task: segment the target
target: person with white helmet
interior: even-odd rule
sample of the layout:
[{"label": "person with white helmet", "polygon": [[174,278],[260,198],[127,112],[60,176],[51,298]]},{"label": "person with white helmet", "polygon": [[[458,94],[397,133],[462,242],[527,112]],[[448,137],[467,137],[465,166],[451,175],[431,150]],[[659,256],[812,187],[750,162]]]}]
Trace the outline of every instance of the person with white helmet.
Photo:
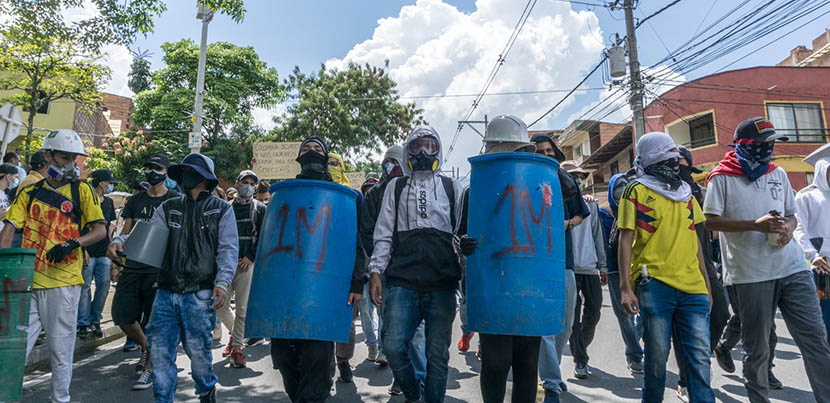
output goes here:
[{"label": "person with white helmet", "polygon": [[[46,178],[23,188],[4,218],[6,224],[0,234],[0,248],[10,248],[14,232],[18,229],[23,229],[22,247],[36,249],[35,269],[28,327],[27,355],[33,348],[41,330],[45,329],[51,358],[52,375],[51,380],[52,389],[51,398],[52,402],[70,402],[69,390],[71,381],[78,307],[82,286],[84,282],[82,274],[83,258],[82,247],[90,246],[106,236],[105,222],[98,195],[88,183],[78,181],[80,171],[75,161],[78,156],[87,155],[80,137],[73,130],[50,131],[43,143],[48,169]],[[80,235],[86,227],[90,231]]]}]

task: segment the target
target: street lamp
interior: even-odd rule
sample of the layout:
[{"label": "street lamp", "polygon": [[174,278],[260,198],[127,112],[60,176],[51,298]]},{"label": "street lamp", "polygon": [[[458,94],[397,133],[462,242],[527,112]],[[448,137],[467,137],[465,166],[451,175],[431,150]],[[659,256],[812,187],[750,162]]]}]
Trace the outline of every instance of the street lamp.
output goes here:
[{"label": "street lamp", "polygon": [[213,10],[203,4],[197,4],[197,14],[196,18],[202,21],[202,25],[200,49],[194,107],[193,124],[189,137],[188,145],[192,152],[199,153],[202,146],[202,136],[201,134],[202,124],[204,89],[204,79],[206,59],[206,53],[208,26],[214,14]]}]

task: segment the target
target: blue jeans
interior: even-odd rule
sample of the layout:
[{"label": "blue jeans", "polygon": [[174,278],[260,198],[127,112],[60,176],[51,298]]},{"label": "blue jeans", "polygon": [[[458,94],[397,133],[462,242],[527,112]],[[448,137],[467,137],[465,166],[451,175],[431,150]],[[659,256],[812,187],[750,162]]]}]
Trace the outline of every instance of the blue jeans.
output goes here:
[{"label": "blue jeans", "polygon": [[625,351],[626,358],[630,361],[642,362],[643,358],[643,350],[640,344],[642,336],[643,329],[641,320],[637,320],[637,315],[631,315],[627,313],[621,305],[620,276],[619,272],[608,273],[608,288],[612,307],[618,322],[623,340],[626,346]]},{"label": "blue jeans", "polygon": [[[84,284],[81,289],[81,293],[78,311],[78,326],[88,326],[92,324],[99,324],[101,320],[104,307],[110,286],[110,268],[111,262],[109,258],[105,257],[91,257],[88,266],[83,268],[82,273]],[[94,277],[95,289],[94,296],[91,296],[91,284]]]},{"label": "blue jeans", "polygon": [[370,346],[382,346],[379,335],[381,331],[383,323],[381,310],[378,308],[378,320],[376,324],[373,314],[375,307],[373,303],[371,302],[369,294],[369,284],[368,282],[364,285],[363,298],[358,304],[363,332],[366,338],[366,344]]},{"label": "blue jeans", "polygon": [[566,387],[562,377],[559,365],[564,348],[569,339],[572,332],[574,319],[577,294],[575,275],[573,270],[565,270],[566,296],[566,302],[563,331],[559,334],[554,336],[543,336],[540,346],[539,367],[539,375],[542,381],[542,387],[559,395]]},{"label": "blue jeans", "polygon": [[423,397],[426,403],[440,403],[444,401],[447,383],[449,351],[452,335],[452,325],[455,315],[456,303],[454,290],[419,292],[396,286],[390,286],[387,292],[384,311],[383,344],[384,352],[395,377],[408,400],[417,400],[421,395],[420,385],[411,357],[420,355],[410,351],[410,344],[423,320],[425,326],[427,368]]},{"label": "blue jeans", "polygon": [[210,290],[201,290],[195,293],[177,294],[158,289],[147,329],[153,369],[153,387],[156,402],[173,402],[177,384],[177,368],[176,364],[177,350],[180,341],[191,362],[191,375],[195,383],[197,395],[202,396],[210,392],[218,380],[213,371],[212,356],[212,334],[216,321],[216,317]]},{"label": "blue jeans", "polygon": [[[828,336],[828,343],[830,343],[830,299],[819,299],[822,314],[823,322],[825,326]],[[818,282],[818,277],[815,271],[813,273],[815,282]]]},{"label": "blue jeans", "polygon": [[671,346],[671,336],[673,319],[678,329],[680,342],[686,362],[687,384],[690,402],[714,402],[714,394],[710,385],[710,364],[709,299],[707,294],[687,294],[652,278],[645,282],[639,282],[635,288],[639,302],[641,319],[644,325],[643,341],[645,346],[644,381],[642,396],[642,402],[662,402],[664,394],[666,377],[666,364]]}]

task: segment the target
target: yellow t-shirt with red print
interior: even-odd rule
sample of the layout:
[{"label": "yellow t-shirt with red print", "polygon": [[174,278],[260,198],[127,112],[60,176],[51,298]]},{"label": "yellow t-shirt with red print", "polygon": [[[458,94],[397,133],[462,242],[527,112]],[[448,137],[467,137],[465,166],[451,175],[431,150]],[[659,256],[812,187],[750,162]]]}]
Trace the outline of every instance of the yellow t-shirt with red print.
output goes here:
[{"label": "yellow t-shirt with red print", "polygon": [[[92,223],[104,220],[97,193],[92,188],[89,184],[83,182],[79,184],[79,209],[74,209],[71,191],[71,185],[67,184],[56,189],[44,181],[41,186],[34,184],[28,186],[21,191],[6,214],[6,220],[18,229],[23,229],[22,247],[36,249],[35,270],[33,280],[33,289],[44,289],[83,284],[82,270],[83,266],[83,251],[79,246],[62,261],[57,263],[48,262],[44,257],[53,246],[79,237],[81,229]],[[78,224],[69,216],[80,210]]]}]

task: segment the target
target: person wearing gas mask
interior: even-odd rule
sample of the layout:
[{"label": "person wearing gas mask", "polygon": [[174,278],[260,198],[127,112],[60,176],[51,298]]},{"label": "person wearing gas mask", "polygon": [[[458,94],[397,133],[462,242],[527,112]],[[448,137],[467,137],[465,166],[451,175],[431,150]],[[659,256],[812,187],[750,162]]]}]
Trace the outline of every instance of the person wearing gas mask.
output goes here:
[{"label": "person wearing gas mask", "polygon": [[[212,194],[212,190],[218,185],[213,160],[201,154],[191,153],[180,164],[169,166],[169,174],[185,193],[165,201],[154,212],[150,222],[154,226],[167,228],[169,233],[166,250],[157,278],[158,288],[147,327],[152,363],[152,384],[156,402],[172,402],[176,391],[178,369],[176,363],[177,349],[180,343],[191,362],[191,376],[201,403],[212,403],[216,401],[216,384],[218,379],[213,369],[212,356],[212,333],[216,323],[215,310],[228,303],[226,295],[238,264],[238,251],[237,226],[233,208],[227,202]],[[122,251],[128,235],[121,235],[110,244],[108,254],[116,255]]]},{"label": "person wearing gas mask", "polygon": [[[106,255],[106,251],[115,229],[113,222],[116,218],[116,214],[113,200],[105,195],[112,192],[115,184],[121,183],[116,180],[110,170],[102,169],[91,172],[92,185],[101,201],[100,205],[106,221],[107,236],[95,244],[85,248],[89,256],[89,262],[83,270],[84,284],[82,290],[78,313],[78,337],[85,338],[90,332],[96,337],[103,337],[103,331],[100,326],[103,311],[110,287],[110,271],[111,261]],[[91,296],[91,284],[94,278],[95,284],[95,294]]]},{"label": "person wearing gas mask", "polygon": [[653,132],[640,137],[636,147],[637,155],[635,162],[638,175],[625,189],[618,209],[618,258],[620,274],[621,304],[630,315],[639,313],[644,325],[643,335],[645,358],[642,398],[643,402],[659,402],[663,400],[666,380],[666,364],[670,348],[672,324],[676,324],[686,364],[689,399],[694,402],[715,402],[711,385],[709,323],[709,313],[711,306],[710,285],[701,247],[694,226],[705,221],[699,205],[692,195],[691,188],[679,175],[679,154],[672,138],[665,133]]},{"label": "person wearing gas mask", "polygon": [[823,402],[830,401],[830,352],[811,269],[798,242],[791,242],[797,225],[795,196],[786,172],[772,162],[775,141],[786,141],[786,137],[776,132],[773,123],[761,116],[743,120],[736,128],[733,137],[735,150],[726,154],[709,176],[703,210],[706,215],[706,226],[713,231],[718,231],[723,259],[724,283],[732,286],[737,296],[740,319],[742,347],[745,353],[743,371],[748,397],[751,402],[768,402],[772,350],[770,336],[776,313],[779,309],[790,333],[802,355],[808,378],[816,400]]},{"label": "person wearing gas mask", "polygon": [[246,358],[242,351],[247,305],[251,284],[259,236],[267,206],[254,199],[255,186],[258,181],[257,175],[252,170],[246,170],[239,173],[235,186],[236,192],[232,204],[236,220],[239,244],[239,258],[237,268],[229,288],[228,299],[235,298],[235,315],[230,308],[230,304],[225,304],[217,310],[217,315],[221,321],[231,333],[230,339],[221,356],[230,358],[231,365],[236,368],[246,367]]},{"label": "person wearing gas mask", "polygon": [[[713,258],[712,243],[712,234],[702,223],[694,225],[698,238],[711,288],[712,304],[710,315],[710,351],[714,351],[726,325],[730,318],[729,309],[723,286],[718,277],[718,269],[715,265]],[[704,198],[704,190],[693,178],[692,174],[702,174],[702,170],[694,166],[691,151],[683,146],[677,146],[680,155],[679,164],[679,175],[684,182],[688,183],[696,200],[702,206]],[[681,339],[679,335],[678,324],[674,322],[672,332],[672,337],[675,357],[679,368],[678,372],[679,378],[677,392],[678,397],[684,401],[688,401],[688,394],[686,378],[685,358],[682,353]],[[777,380],[770,372],[770,384]]]},{"label": "person wearing gas mask", "polygon": [[[374,232],[374,247],[369,267],[371,272],[370,297],[376,306],[384,305],[383,350],[407,400],[416,401],[422,398],[429,403],[443,402],[446,390],[451,330],[456,308],[455,292],[461,277],[461,267],[452,242],[462,211],[464,189],[458,181],[441,175],[442,150],[439,135],[431,126],[419,126],[412,130],[404,147],[406,158],[402,166],[405,177],[391,179],[384,192]],[[426,322],[427,373],[423,391],[415,374],[410,353],[410,343],[422,319]],[[389,289],[383,294],[381,277],[385,273]]]},{"label": "person wearing gas mask", "polygon": [[[76,336],[77,313],[83,279],[82,273],[83,257],[82,247],[90,246],[106,236],[104,218],[97,195],[89,184],[79,181],[80,170],[75,162],[78,156],[86,154],[81,138],[74,131],[65,129],[50,132],[44,140],[43,145],[48,166],[48,173],[46,178],[23,188],[5,216],[5,225],[0,233],[0,248],[9,248],[12,244],[13,235],[16,229],[23,229],[22,247],[35,249],[36,253],[27,336],[27,355],[31,352],[42,329],[46,331],[51,361],[51,401],[56,402],[69,402],[73,358]],[[90,231],[81,235],[87,227]]]},{"label": "person wearing gas mask", "polygon": [[[324,402],[330,395],[334,363],[334,343],[330,341],[299,339],[271,338],[271,355],[274,368],[279,370],[282,377],[285,390],[292,402]],[[328,170],[329,152],[322,137],[312,136],[302,142],[296,161],[300,164],[301,170],[296,179],[316,180],[332,182],[332,177]],[[365,259],[359,235],[357,233],[356,256],[347,304],[353,307],[362,299],[362,292],[366,279]],[[346,365],[338,365],[341,375],[341,379],[351,381],[351,369],[348,363],[349,353],[353,354],[353,337],[350,351],[338,352],[337,361]],[[355,208],[359,207],[357,199]]]},{"label": "person wearing gas mask", "polygon": [[[135,372],[138,378],[131,388],[135,390],[143,390],[152,387],[152,368],[144,329],[150,317],[156,293],[156,280],[159,272],[158,268],[131,263],[130,267],[123,268],[113,264],[110,274],[112,281],[117,282],[115,294],[113,298],[112,311],[113,320],[131,340],[135,341],[141,348],[141,354],[135,368]],[[162,154],[154,154],[149,156],[144,165],[146,180],[151,187],[128,198],[120,216],[124,219],[121,235],[128,235],[138,221],[150,221],[158,207],[165,201],[181,195],[177,192],[166,187],[167,170],[170,165],[168,157]],[[107,255],[111,260],[120,262],[123,258],[108,251]]]}]

